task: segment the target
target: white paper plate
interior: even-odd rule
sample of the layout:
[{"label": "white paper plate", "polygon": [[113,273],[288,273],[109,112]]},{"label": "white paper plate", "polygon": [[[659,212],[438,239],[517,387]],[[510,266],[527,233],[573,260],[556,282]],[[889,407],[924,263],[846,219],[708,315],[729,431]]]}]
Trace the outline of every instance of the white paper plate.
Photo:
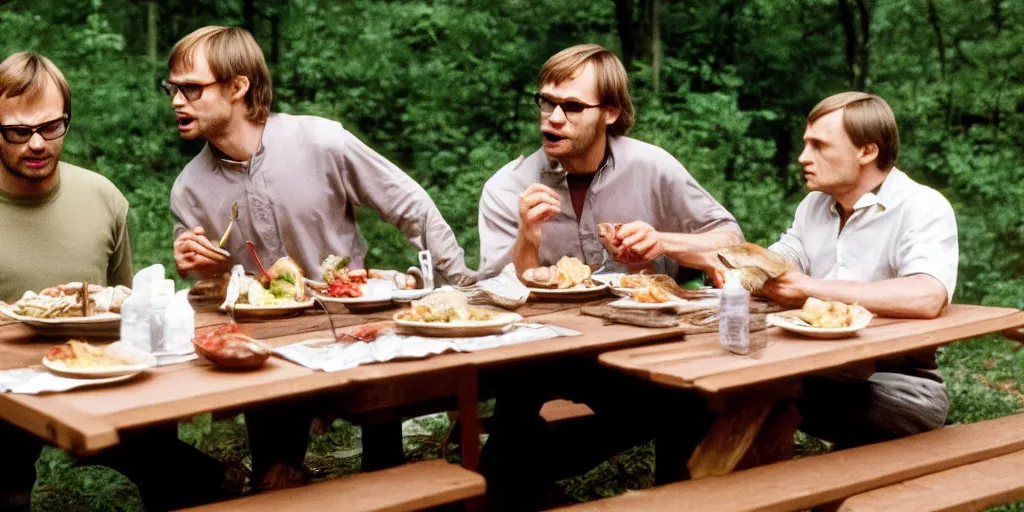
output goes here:
[{"label": "white paper plate", "polygon": [[653,310],[666,309],[674,309],[688,304],[688,301],[681,299],[671,300],[666,302],[658,303],[640,302],[630,297],[624,297],[609,303],[608,306],[616,308],[625,309]]},{"label": "white paper plate", "polygon": [[868,326],[872,318],[872,315],[865,315],[858,318],[852,326],[840,328],[817,328],[802,324],[792,319],[800,310],[792,310],[780,313],[767,315],[766,320],[767,324],[779,327],[785,330],[803,335],[809,337],[821,339],[838,339],[852,337],[860,330]]},{"label": "white paper plate", "polygon": [[14,312],[13,306],[7,305],[0,307],[0,311],[3,315],[26,324],[42,336],[51,337],[119,337],[121,316],[116,313],[105,312],[87,317],[43,318],[38,318],[20,315]]},{"label": "white paper plate", "polygon": [[601,283],[594,287],[577,287],[565,289],[547,288],[529,288],[532,298],[536,299],[557,300],[584,300],[600,298],[606,295],[610,287],[605,283]]},{"label": "white paper plate", "polygon": [[300,313],[304,310],[311,308],[315,303],[311,300],[309,301],[271,306],[254,306],[249,304],[237,303],[234,306],[234,317],[239,320],[250,319],[256,320],[263,319],[273,319],[289,317]]},{"label": "white paper plate", "polygon": [[399,290],[395,289],[393,293],[393,299],[397,302],[409,302],[421,299],[434,292],[434,289],[415,289]]},{"label": "white paper plate", "polygon": [[429,322],[413,321],[400,319],[397,312],[394,318],[396,325],[415,334],[433,337],[469,337],[482,336],[501,333],[505,327],[523,319],[519,314],[508,312],[503,312],[488,320],[482,321]]},{"label": "white paper plate", "polygon": [[56,375],[73,378],[105,378],[132,375],[144,371],[157,365],[157,358],[152,354],[144,351],[126,342],[115,342],[107,347],[106,351],[114,354],[132,363],[127,365],[86,368],[77,368],[69,367],[60,361],[51,361],[43,357],[42,365]]}]

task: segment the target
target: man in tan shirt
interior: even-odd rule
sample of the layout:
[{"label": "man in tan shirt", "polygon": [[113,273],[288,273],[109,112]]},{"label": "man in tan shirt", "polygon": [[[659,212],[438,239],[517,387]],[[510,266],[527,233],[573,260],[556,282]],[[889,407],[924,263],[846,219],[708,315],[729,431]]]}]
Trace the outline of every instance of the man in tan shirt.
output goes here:
[{"label": "man in tan shirt", "polygon": [[[60,161],[60,154],[71,117],[71,92],[63,74],[46,57],[26,52],[13,54],[0,63],[0,237],[0,301],[16,301],[26,289],[36,291],[65,282],[82,281],[106,285],[130,285],[133,273],[127,226],[128,202],[110,181],[98,174]],[[222,472],[218,463],[177,440],[176,425],[124,436],[121,445],[88,462],[112,466],[136,483],[148,508],[175,508],[221,497],[218,489]],[[28,510],[31,491],[36,478],[35,465],[44,441],[0,420],[0,510]]]}]

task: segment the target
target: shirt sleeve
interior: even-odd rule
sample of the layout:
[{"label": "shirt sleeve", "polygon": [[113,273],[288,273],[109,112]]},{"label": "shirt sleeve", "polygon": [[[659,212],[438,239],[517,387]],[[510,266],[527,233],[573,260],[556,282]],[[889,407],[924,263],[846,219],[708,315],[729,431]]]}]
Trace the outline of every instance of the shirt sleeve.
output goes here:
[{"label": "shirt sleeve", "polygon": [[508,196],[509,192],[498,190],[491,182],[484,186],[479,204],[479,217],[478,221],[481,258],[479,272],[481,278],[492,277],[499,274],[512,260],[512,249],[518,234],[518,211],[512,211],[512,204],[518,205],[517,198],[514,203]]},{"label": "shirt sleeve", "polygon": [[107,276],[107,286],[123,285],[129,287],[132,285],[133,273],[132,253],[130,245],[127,222],[128,208],[127,202],[118,218],[118,224],[115,228],[117,232],[115,240],[115,247],[108,263]]},{"label": "shirt sleeve", "polygon": [[422,187],[395,165],[374,151],[348,131],[342,131],[342,144],[338,148],[344,185],[348,196],[355,206],[367,207],[376,211],[383,220],[397,227],[417,250],[429,250],[432,256],[436,272],[448,282],[457,285],[471,284],[475,279],[475,274],[465,264],[464,253],[453,232],[428,194]]},{"label": "shirt sleeve", "polygon": [[947,302],[951,302],[956,287],[959,249],[957,225],[954,212],[948,201],[937,192],[929,192],[906,200],[915,202],[906,211],[906,217],[897,244],[894,265],[899,277],[921,274],[930,275],[942,283],[947,292]]},{"label": "shirt sleeve", "polygon": [[798,207],[795,214],[793,223],[789,229],[781,235],[780,240],[769,247],[769,250],[783,255],[793,263],[797,270],[805,274],[809,274],[810,270],[809,259],[804,247],[806,216],[809,210],[808,198],[805,198]]}]

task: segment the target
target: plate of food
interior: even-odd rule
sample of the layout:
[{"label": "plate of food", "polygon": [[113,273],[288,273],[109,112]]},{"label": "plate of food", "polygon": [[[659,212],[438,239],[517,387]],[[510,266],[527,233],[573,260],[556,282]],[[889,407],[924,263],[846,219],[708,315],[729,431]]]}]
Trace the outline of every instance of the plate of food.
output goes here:
[{"label": "plate of food", "polygon": [[530,290],[532,298],[552,300],[587,300],[603,297],[609,289],[609,284],[598,282],[591,278],[591,268],[575,257],[563,257],[555,265],[530,269],[523,272],[521,280]]},{"label": "plate of food", "polygon": [[236,280],[239,292],[238,300],[232,306],[234,317],[240,320],[257,320],[282,318],[295,315],[311,307],[313,303],[307,291],[302,271],[294,261],[287,257],[281,257],[265,273],[257,278],[242,274],[232,274],[231,279]]},{"label": "plate of food", "polygon": [[869,324],[874,315],[860,305],[849,305],[836,301],[824,301],[814,298],[808,298],[802,309],[783,312],[768,315],[766,320],[769,325],[773,325],[788,331],[815,338],[826,339],[835,339],[851,337]]},{"label": "plate of food", "polygon": [[269,346],[242,333],[238,325],[234,323],[229,323],[216,329],[194,337],[192,342],[196,349],[196,352],[215,365],[227,368],[238,369],[254,369],[263,365],[273,352]]},{"label": "plate of food", "polygon": [[120,309],[123,302],[131,293],[130,289],[123,286],[109,287],[86,283],[72,282],[43,290],[38,293],[29,290],[15,303],[0,307],[0,311],[3,315],[29,325],[40,335],[48,337],[118,337],[120,328]]},{"label": "plate of food", "polygon": [[74,378],[106,378],[132,375],[156,366],[157,361],[155,356],[126,342],[116,342],[101,348],[80,340],[69,340],[67,343],[53,347],[45,355],[42,362],[43,366],[58,376]]},{"label": "plate of food", "polygon": [[409,308],[395,314],[393,318],[397,326],[414,334],[433,337],[470,337],[500,334],[508,326],[523,319],[518,314],[496,309],[470,306],[466,295],[457,291],[435,292],[422,299],[413,301]]}]

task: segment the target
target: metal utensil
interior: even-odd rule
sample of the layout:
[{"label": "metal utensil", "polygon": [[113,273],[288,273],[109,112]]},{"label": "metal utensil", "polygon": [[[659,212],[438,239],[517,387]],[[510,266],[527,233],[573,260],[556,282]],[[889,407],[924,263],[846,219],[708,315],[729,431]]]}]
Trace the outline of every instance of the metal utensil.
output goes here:
[{"label": "metal utensil", "polygon": [[232,230],[234,221],[238,219],[238,205],[237,201],[232,203],[232,211],[228,226],[218,244],[218,248],[222,248],[225,244]]},{"label": "metal utensil", "polygon": [[336,340],[338,339],[337,331],[329,310],[324,302],[318,296],[313,296],[313,300],[324,312],[328,319],[329,324],[331,329],[333,338]]}]

